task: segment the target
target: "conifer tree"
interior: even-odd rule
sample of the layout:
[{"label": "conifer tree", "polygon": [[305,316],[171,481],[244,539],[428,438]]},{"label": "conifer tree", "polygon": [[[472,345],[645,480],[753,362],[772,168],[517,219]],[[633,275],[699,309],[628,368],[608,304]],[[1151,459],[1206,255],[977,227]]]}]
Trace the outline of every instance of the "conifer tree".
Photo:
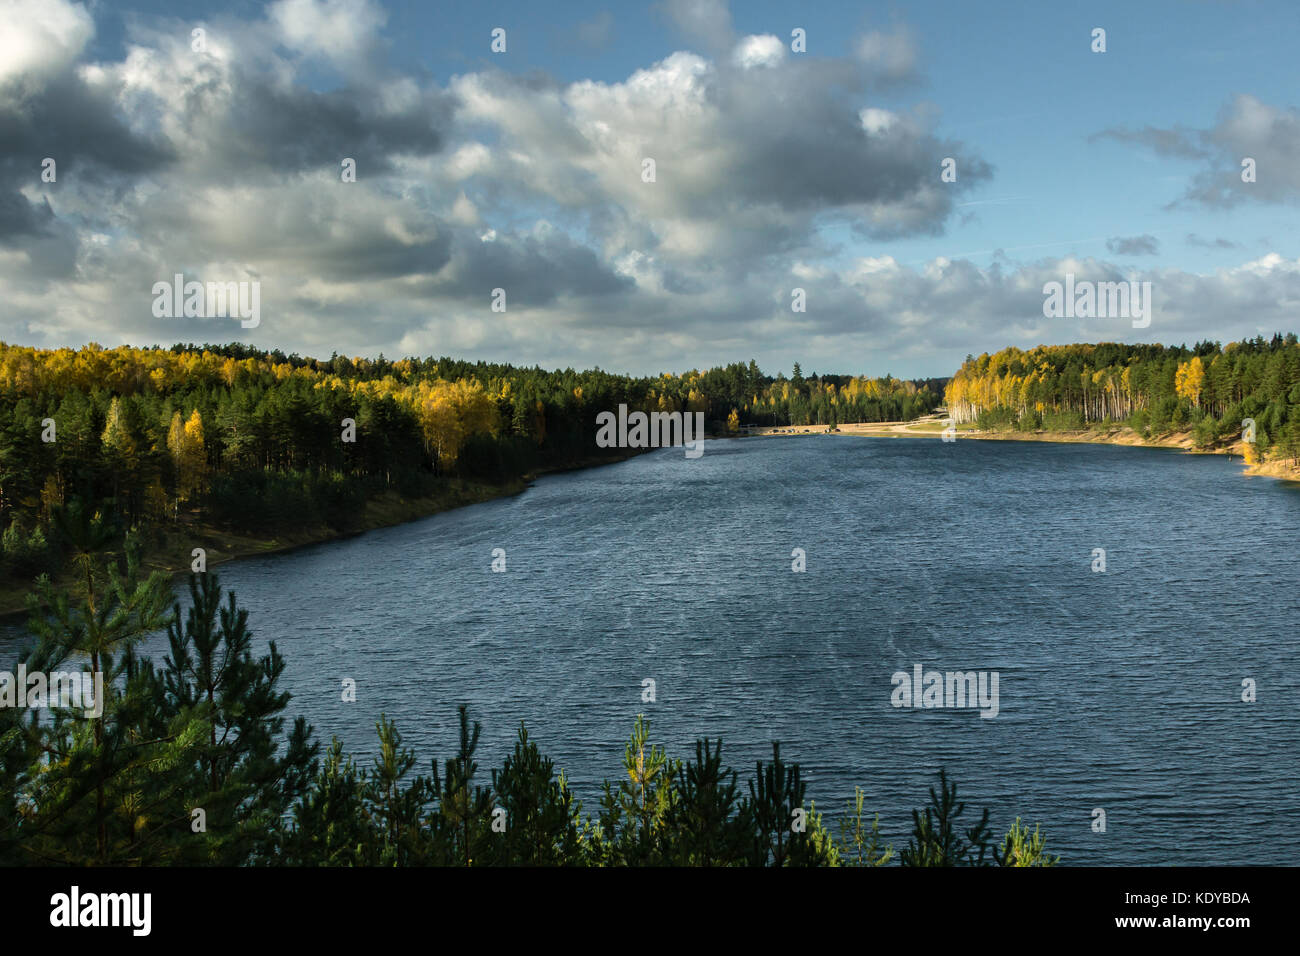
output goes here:
[{"label": "conifer tree", "polygon": [[405,789],[402,784],[417,761],[414,751],[402,745],[402,738],[394,723],[382,714],[376,725],[381,751],[374,761],[374,768],[368,780],[367,792],[379,840],[376,863],[386,866],[415,865],[429,860],[430,851],[423,828],[425,812],[434,795],[434,787],[429,779],[419,774]]},{"label": "conifer tree", "polygon": [[[101,714],[87,717],[71,709],[58,714],[48,732],[34,723],[28,731],[42,734],[41,750],[49,757],[47,772],[33,772],[28,777],[40,793],[30,797],[41,820],[32,832],[51,834],[60,830],[69,841],[47,851],[68,861],[108,863],[115,859],[130,859],[136,818],[121,821],[112,798],[132,775],[130,770],[160,756],[150,750],[155,741],[139,740],[129,719],[149,690],[136,676],[132,644],[167,623],[168,587],[162,571],[141,578],[138,545],[130,535],[124,541],[124,569],[112,556],[100,557],[117,538],[110,520],[101,514],[90,515],[78,502],[57,512],[55,526],[78,560],[85,590],[75,607],[44,575],[28,599],[29,628],[39,641],[28,662],[30,670],[50,673],[77,670],[93,683],[98,673],[102,687]],[[186,746],[192,741],[173,733],[165,743]],[[94,850],[86,847],[84,834],[94,834]]]},{"label": "conifer tree", "polygon": [[624,763],[625,776],[614,789],[608,781],[604,783],[599,826],[602,851],[606,862],[618,865],[661,865],[664,861],[664,825],[674,799],[673,779],[678,763],[669,759],[662,748],[649,743],[649,722],[639,713],[625,748]]},{"label": "conifer tree", "polygon": [[860,787],[855,787],[854,802],[846,818],[841,820],[841,838],[839,848],[839,858],[844,865],[857,866],[884,866],[895,856],[891,845],[880,850],[879,813],[873,817],[869,829],[865,823],[865,791]]},{"label": "conifer tree", "polygon": [[[765,766],[762,761],[757,762],[756,775],[749,783],[755,825],[750,861],[752,865],[765,866],[816,865],[832,862],[827,858],[828,844],[820,827],[820,819],[813,820],[804,805],[807,785],[802,779],[799,763],[787,764],[781,759],[779,742],[773,741],[773,760]],[[796,829],[795,823],[802,816],[803,826]]]},{"label": "conifer tree", "polygon": [[290,695],[278,687],[286,663],[272,641],[265,656],[254,659],[251,649],[252,635],[247,626],[248,611],[237,606],[235,593],[229,592],[224,606],[218,577],[213,571],[189,576],[191,605],[182,625],[181,605],[177,602],[168,630],[169,651],[156,678],[156,694],[164,701],[167,715],[195,720],[202,724],[204,740],[186,796],[191,806],[181,810],[187,815],[202,807],[207,825],[206,851],[213,861],[230,865],[269,851],[265,835],[290,809],[307,784],[318,749],[305,722],[300,717],[289,736],[283,755],[276,755]]},{"label": "conifer tree", "polygon": [[580,862],[585,848],[579,819],[582,806],[574,797],[563,774],[556,776],[553,761],[544,755],[529,737],[525,726],[521,723],[513,753],[507,756],[501,768],[492,770],[492,789],[498,801],[497,808],[505,810],[505,832],[493,835],[499,846],[497,861],[503,864],[532,866],[569,865]]},{"label": "conifer tree", "polygon": [[364,803],[364,774],[358,770],[353,759],[344,753],[342,742],[335,736],[310,784],[294,806],[292,826],[283,834],[277,860],[289,866],[360,866],[374,863],[376,839],[373,823]]},{"label": "conifer tree", "polygon": [[696,758],[678,767],[676,783],[676,796],[666,816],[666,829],[669,835],[670,861],[676,865],[713,866],[739,865],[745,862],[752,843],[753,815],[749,802],[740,797],[736,771],[722,767],[721,740],[711,751],[708,738],[696,742]]},{"label": "conifer tree", "polygon": [[1012,826],[1004,837],[1001,846],[994,851],[997,863],[1004,867],[1054,867],[1059,861],[1059,856],[1053,857],[1045,851],[1045,837],[1041,834],[1037,824],[1031,834],[1018,816]]},{"label": "conifer tree", "polygon": [[466,704],[458,708],[459,730],[459,748],[456,756],[446,761],[444,774],[440,777],[435,763],[433,771],[433,786],[438,795],[439,806],[437,827],[450,838],[453,858],[458,865],[468,866],[483,862],[480,851],[487,852],[486,837],[490,831],[491,791],[474,783],[477,767],[474,757],[481,731],[481,724],[476,721],[470,731]]},{"label": "conifer tree", "polygon": [[958,819],[965,810],[965,803],[957,799],[957,785],[948,781],[945,770],[941,769],[939,775],[939,791],[930,786],[930,803],[923,811],[912,810],[914,825],[912,839],[900,855],[900,863],[904,866],[919,867],[943,867],[967,865],[989,865],[985,858],[992,856],[991,836],[988,826],[989,811],[985,808],[979,821],[962,834],[958,832]]}]

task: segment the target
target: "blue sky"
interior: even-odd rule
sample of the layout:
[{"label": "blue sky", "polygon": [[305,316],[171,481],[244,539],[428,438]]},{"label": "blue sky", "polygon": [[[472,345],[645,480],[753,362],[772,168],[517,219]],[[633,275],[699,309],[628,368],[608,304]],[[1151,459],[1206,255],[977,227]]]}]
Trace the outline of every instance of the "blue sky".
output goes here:
[{"label": "blue sky", "polygon": [[[646,372],[757,358],[764,366],[915,375],[949,374],[965,353],[1062,341],[1223,339],[1295,329],[1300,277],[1296,232],[1299,18],[1288,3],[790,3],[669,0],[653,4],[422,3],[367,0],[94,4],[8,0],[0,8],[30,66],[0,74],[0,108],[32,142],[14,136],[0,166],[16,196],[8,236],[0,225],[0,293],[10,286],[0,339],[42,345],[243,338],[263,347],[360,354],[418,352]],[[158,320],[140,307],[141,287],[179,270],[198,280],[262,280],[268,319],[252,334],[209,320]],[[1053,323],[1041,316],[1042,284],[1065,274],[1153,281],[1161,304],[1156,323],[1140,332],[1123,322]],[[33,162],[59,147],[36,130],[76,125],[75,112],[90,109],[114,124],[93,143],[66,141],[70,169],[55,187],[23,181]],[[353,194],[326,185],[350,148],[364,156]],[[646,190],[634,181],[636,155],[659,150],[660,178]],[[504,317],[483,309],[488,291],[500,285],[520,293]],[[194,57],[185,32],[201,24],[216,49]],[[958,157],[958,183],[936,186],[939,158]],[[208,211],[158,198],[175,191],[204,196]],[[1256,154],[1259,182],[1240,183],[1239,157]],[[807,287],[808,313],[790,314],[788,289]],[[492,28],[507,30],[507,53],[489,51]],[[806,30],[807,54],[788,50],[793,28]],[[1091,52],[1093,28],[1106,29],[1106,53]]]}]

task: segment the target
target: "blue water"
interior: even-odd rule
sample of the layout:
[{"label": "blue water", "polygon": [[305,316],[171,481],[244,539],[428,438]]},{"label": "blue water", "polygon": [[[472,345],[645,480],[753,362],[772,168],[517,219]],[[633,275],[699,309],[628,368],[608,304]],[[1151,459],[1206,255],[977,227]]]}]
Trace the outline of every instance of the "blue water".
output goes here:
[{"label": "blue water", "polygon": [[[521,719],[594,813],[600,779],[619,779],[624,742],[639,711],[672,756],[689,756],[696,736],[724,737],[724,754],[744,778],[777,738],[787,759],[800,761],[818,809],[837,818],[860,785],[887,838],[900,848],[938,768],[946,766],[971,810],[986,806],[999,833],[1017,816],[1042,824],[1050,849],[1070,864],[1299,864],[1300,680],[1293,665],[1300,625],[1295,586],[1300,490],[1283,482],[1247,476],[1223,458],[1113,446],[811,436],[710,442],[699,460],[667,449],[607,467],[543,478],[523,494],[283,555],[239,561],[217,569],[224,585],[235,590],[259,641],[274,639],[287,659],[286,687],[324,740],[335,734],[369,766],[379,713],[393,717],[425,768],[452,755],[458,702],[484,725],[478,763],[484,776],[510,748]],[[918,664],[941,671],[998,671],[999,714],[984,720],[975,709],[901,709],[891,706],[892,674]],[[358,702],[341,701],[344,677],[357,680]],[[491,572],[493,548],[506,549],[507,571]],[[795,547],[807,552],[807,572],[790,570]],[[1256,681],[1258,700],[1241,701],[1243,678]],[[1092,571],[1094,548],[1105,548],[1107,570]],[[656,702],[641,702],[645,678],[655,680]],[[1106,833],[1093,832],[1093,809],[1106,812]]]}]

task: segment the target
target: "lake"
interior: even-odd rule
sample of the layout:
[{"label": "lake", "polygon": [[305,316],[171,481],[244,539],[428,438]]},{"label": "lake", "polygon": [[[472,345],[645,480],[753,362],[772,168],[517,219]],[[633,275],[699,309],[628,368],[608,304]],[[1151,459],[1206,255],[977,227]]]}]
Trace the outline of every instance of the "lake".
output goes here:
[{"label": "lake", "polygon": [[[689,757],[696,737],[724,738],[724,756],[745,778],[780,739],[784,758],[800,761],[818,809],[838,818],[859,784],[887,839],[900,848],[940,766],[955,779],[972,818],[986,805],[999,836],[1017,815],[1040,824],[1064,864],[1300,864],[1296,775],[1300,762],[1300,681],[1294,664],[1300,621],[1295,582],[1300,490],[1273,479],[1241,476],[1241,464],[1166,450],[1093,445],[811,436],[709,441],[701,459],[667,448],[611,466],[541,478],[526,493],[282,555],[243,560],[215,569],[248,610],[259,648],[273,638],[287,659],[285,686],[324,742],[337,734],[365,767],[376,752],[375,720],[386,712],[420,755],[419,769],[454,753],[460,702],[484,725],[478,758],[482,777],[510,750],[521,719],[595,813],[600,779],[619,780],[624,744],[639,711],[672,756]],[[969,707],[895,708],[892,675],[915,667],[943,672],[998,672],[998,711],[991,720]],[[357,681],[357,703],[342,702],[341,680]],[[505,573],[490,570],[495,548],[505,549]],[[793,549],[806,552],[806,572],[792,572]],[[655,680],[655,702],[642,703],[644,679]],[[1241,700],[1246,678],[1257,685],[1257,701]],[[1106,811],[1106,832],[1092,830],[1097,807]],[[1097,548],[1105,549],[1106,571],[1092,570]]]}]

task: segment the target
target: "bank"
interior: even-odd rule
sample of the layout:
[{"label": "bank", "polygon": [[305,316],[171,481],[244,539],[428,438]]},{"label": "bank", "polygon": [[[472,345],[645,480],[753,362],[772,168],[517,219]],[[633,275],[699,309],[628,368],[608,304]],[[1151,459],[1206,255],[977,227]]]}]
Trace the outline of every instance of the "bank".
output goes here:
[{"label": "bank", "polygon": [[[362,515],[345,531],[321,524],[271,536],[245,535],[197,522],[175,524],[150,532],[142,547],[141,565],[143,572],[162,571],[175,580],[181,580],[190,572],[193,550],[201,547],[208,569],[238,559],[288,552],[315,544],[352,537],[381,528],[394,526],[465,506],[520,494],[542,475],[616,464],[641,452],[629,449],[621,453],[590,457],[562,465],[541,468],[523,476],[498,484],[449,477],[434,495],[406,498],[395,492],[386,492],[367,501]],[[34,580],[0,582],[0,622],[8,624],[21,623],[27,618],[26,595],[34,589]],[[51,579],[61,593],[73,593],[81,583],[79,577],[65,568]]]},{"label": "bank", "polygon": [[[1173,432],[1162,436],[1146,438],[1128,426],[1062,431],[1041,430],[1034,432],[980,430],[972,425],[960,425],[955,428],[956,436],[962,440],[1080,443],[1176,448],[1191,454],[1225,455],[1243,466],[1242,474],[1265,476],[1287,481],[1300,482],[1300,466],[1295,461],[1276,459],[1254,464],[1246,463],[1247,445],[1239,440],[1206,449],[1196,449],[1190,431]],[[755,437],[782,437],[805,434],[826,434],[832,437],[886,437],[941,438],[945,427],[939,415],[907,422],[855,423],[837,425],[833,432],[828,425],[774,426],[753,429],[749,434]]]}]

